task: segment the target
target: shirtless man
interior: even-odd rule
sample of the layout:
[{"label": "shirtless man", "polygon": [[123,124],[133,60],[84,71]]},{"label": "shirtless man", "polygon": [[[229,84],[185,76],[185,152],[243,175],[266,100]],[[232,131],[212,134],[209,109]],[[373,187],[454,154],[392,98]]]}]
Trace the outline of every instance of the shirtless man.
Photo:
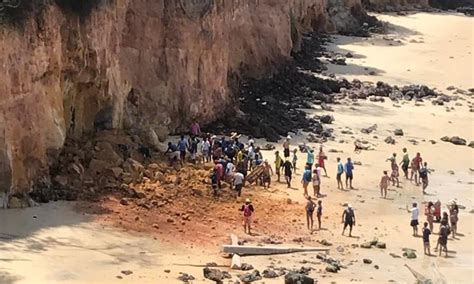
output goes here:
[{"label": "shirtless man", "polygon": [[267,160],[266,159],[263,165],[264,165],[264,169],[262,175],[262,183],[265,189],[268,188],[270,188],[271,182],[271,176],[273,175],[273,171]]},{"label": "shirtless man", "polygon": [[420,153],[417,153],[415,157],[412,159],[411,164],[411,175],[410,180],[413,180],[413,176],[415,180],[415,183],[418,187],[419,183],[418,178],[419,169],[420,171],[422,164],[422,159]]},{"label": "shirtless man", "polygon": [[388,175],[387,171],[383,171],[384,174],[381,179],[380,183],[380,187],[381,197],[386,198],[387,194],[388,187],[389,185],[390,177]]},{"label": "shirtless man", "polygon": [[391,170],[392,170],[391,174],[391,178],[393,186],[395,186],[395,182],[397,183],[397,187],[400,187],[399,182],[399,169],[398,165],[396,161],[396,153],[393,153],[393,156],[386,160],[391,162]]}]

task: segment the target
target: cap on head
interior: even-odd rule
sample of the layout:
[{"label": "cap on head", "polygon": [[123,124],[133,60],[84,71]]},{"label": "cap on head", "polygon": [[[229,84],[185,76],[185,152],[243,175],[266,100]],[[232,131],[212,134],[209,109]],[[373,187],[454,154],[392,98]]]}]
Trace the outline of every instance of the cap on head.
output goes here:
[{"label": "cap on head", "polygon": [[352,205],[350,204],[349,203],[347,207],[352,209]]},{"label": "cap on head", "polygon": [[251,203],[251,200],[248,198],[246,198],[245,202],[247,203]]},{"label": "cap on head", "polygon": [[289,140],[290,139],[291,139],[293,138],[289,135],[285,138]]}]

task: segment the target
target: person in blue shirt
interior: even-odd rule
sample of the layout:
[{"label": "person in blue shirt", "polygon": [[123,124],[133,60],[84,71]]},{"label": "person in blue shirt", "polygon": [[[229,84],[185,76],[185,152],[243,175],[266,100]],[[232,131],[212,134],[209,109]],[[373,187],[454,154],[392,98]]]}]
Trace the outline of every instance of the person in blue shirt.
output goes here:
[{"label": "person in blue shirt", "polygon": [[309,184],[312,180],[311,167],[308,165],[306,165],[306,167],[302,177],[302,182],[304,190],[304,195],[307,196],[308,196],[308,193],[307,188]]},{"label": "person in blue shirt", "polygon": [[180,152],[180,157],[182,162],[185,162],[186,150],[188,149],[189,145],[187,141],[184,137],[183,135],[182,135],[180,140],[178,141],[177,145]]},{"label": "person in blue shirt", "polygon": [[342,163],[340,158],[338,156],[337,161],[337,173],[336,177],[337,179],[337,183],[338,189],[344,190],[344,187],[342,181],[342,177],[341,179],[343,172],[344,174],[344,167],[343,163]]},{"label": "person in blue shirt", "polygon": [[314,154],[314,150],[312,149],[307,152],[307,159],[306,163],[308,167],[309,165],[309,170],[311,171],[312,166],[314,163],[314,158],[315,160]]},{"label": "person in blue shirt", "polygon": [[353,175],[354,166],[351,160],[351,158],[348,158],[347,161],[346,165],[345,163],[346,181],[346,188],[354,189],[352,185]]}]

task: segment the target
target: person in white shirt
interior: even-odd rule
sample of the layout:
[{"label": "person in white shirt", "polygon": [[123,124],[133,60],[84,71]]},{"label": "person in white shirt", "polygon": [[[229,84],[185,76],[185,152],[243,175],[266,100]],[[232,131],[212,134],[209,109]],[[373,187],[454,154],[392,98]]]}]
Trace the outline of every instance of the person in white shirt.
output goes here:
[{"label": "person in white shirt", "polygon": [[206,137],[202,143],[201,148],[201,149],[203,156],[203,162],[206,163],[210,161],[210,143]]},{"label": "person in white shirt", "polygon": [[235,172],[233,175],[233,181],[234,189],[236,192],[237,193],[236,197],[240,197],[241,196],[241,192],[243,185],[244,180],[244,176],[243,174],[239,172]]},{"label": "person in white shirt", "polygon": [[233,173],[235,169],[235,167],[231,161],[229,160],[226,167],[226,174],[227,176],[231,176]]},{"label": "person in white shirt", "polygon": [[410,214],[411,212],[411,219],[410,226],[412,226],[413,230],[413,236],[417,236],[418,234],[418,227],[419,223],[418,220],[419,214],[419,210],[417,207],[417,203],[413,202],[411,210],[410,208],[409,210],[407,205],[407,210]]}]

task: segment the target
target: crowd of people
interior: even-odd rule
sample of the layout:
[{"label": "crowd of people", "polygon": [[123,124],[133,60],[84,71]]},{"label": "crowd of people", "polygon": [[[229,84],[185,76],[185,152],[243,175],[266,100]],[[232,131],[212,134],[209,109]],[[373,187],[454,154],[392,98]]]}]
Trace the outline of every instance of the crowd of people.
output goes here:
[{"label": "crowd of people", "polygon": [[[289,189],[292,185],[293,175],[297,171],[298,149],[291,150],[291,136],[286,137],[283,142],[283,157],[278,150],[274,152],[274,167],[264,158],[261,149],[255,145],[255,141],[250,135],[245,144],[239,141],[240,135],[234,133],[228,138],[202,133],[198,124],[194,122],[191,127],[191,136],[187,139],[182,135],[176,144],[168,143],[167,155],[172,163],[178,162],[182,164],[190,153],[189,161],[195,163],[206,163],[213,162],[214,166],[210,176],[213,196],[218,197],[224,181],[229,184],[236,198],[240,197],[246,182],[255,183],[269,189],[272,183],[272,176],[276,175],[277,182],[282,182],[280,174],[284,174],[284,181]],[[314,226],[313,216],[315,211],[318,223],[317,229],[321,229],[321,220],[323,213],[321,186],[323,174],[328,177],[326,166],[327,157],[321,144],[318,154],[311,148],[302,144],[299,151],[306,154],[306,162],[301,177],[303,192],[306,199],[305,210],[308,230],[313,231]],[[421,187],[425,195],[428,184],[428,176],[430,172],[427,163],[423,161],[420,153],[416,153],[415,157],[410,160],[407,148],[402,148],[402,159],[398,164],[396,152],[387,160],[390,164],[390,175],[388,170],[384,170],[380,183],[380,193],[382,198],[387,198],[387,192],[390,186],[400,187],[400,177],[399,168],[400,166],[406,179]],[[449,234],[456,236],[459,209],[454,200],[448,205],[449,214],[445,212],[441,215],[441,204],[439,200],[435,203],[429,201],[425,209],[426,221],[423,225],[422,232],[425,253],[430,254],[429,236],[433,233],[435,219],[440,222],[439,235],[435,250],[447,252],[447,242]],[[339,190],[354,189],[353,184],[355,166],[349,156],[344,164],[340,157],[336,157],[336,183]],[[251,218],[255,208],[248,197],[240,209],[243,215],[243,224],[245,232],[251,234]],[[349,203],[342,213],[343,235],[348,227],[350,237],[355,223],[355,212]],[[414,236],[418,236],[419,216],[419,211],[417,203],[413,203],[411,209],[406,208],[411,214],[410,226],[412,227]],[[310,184],[313,188],[312,197],[307,188]],[[356,147],[356,153],[361,150]]]}]

